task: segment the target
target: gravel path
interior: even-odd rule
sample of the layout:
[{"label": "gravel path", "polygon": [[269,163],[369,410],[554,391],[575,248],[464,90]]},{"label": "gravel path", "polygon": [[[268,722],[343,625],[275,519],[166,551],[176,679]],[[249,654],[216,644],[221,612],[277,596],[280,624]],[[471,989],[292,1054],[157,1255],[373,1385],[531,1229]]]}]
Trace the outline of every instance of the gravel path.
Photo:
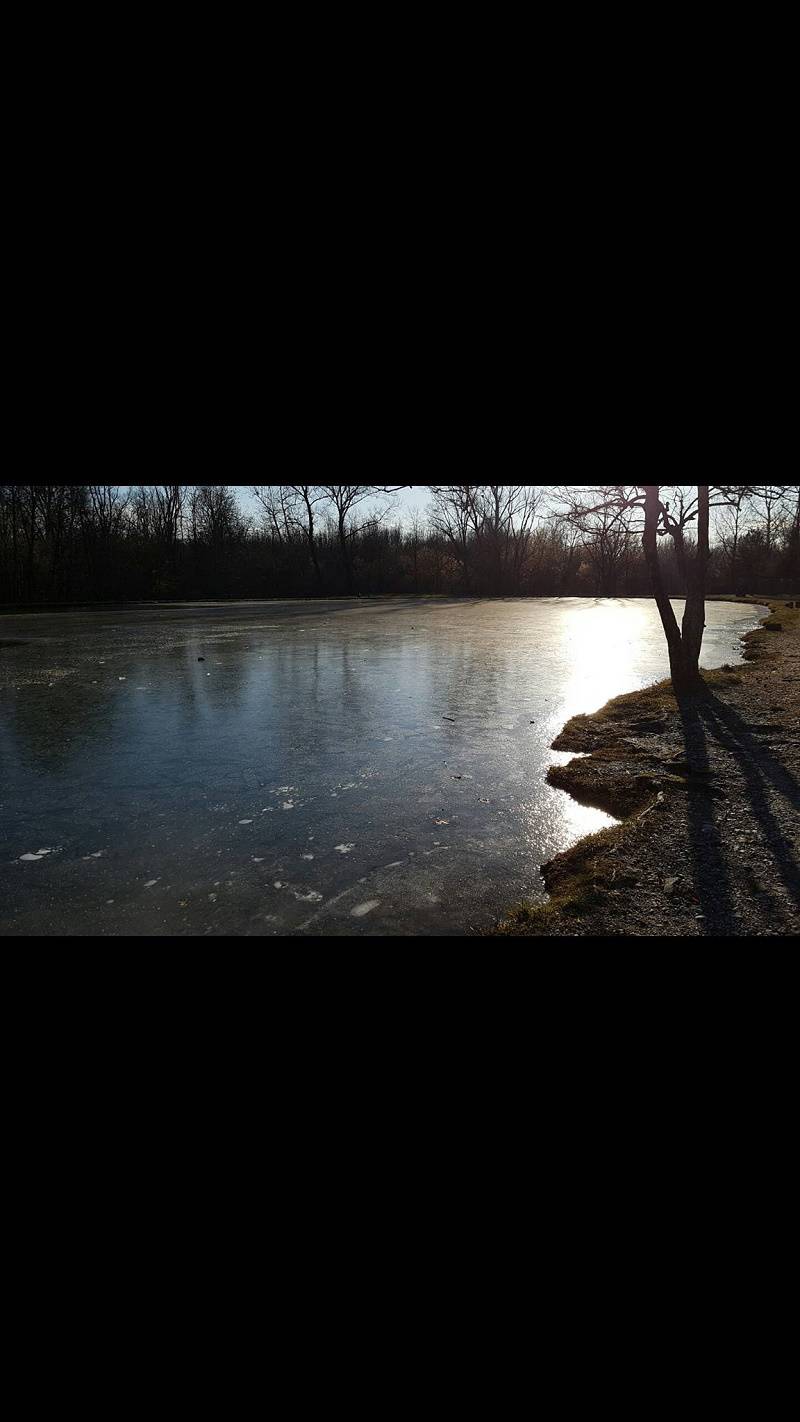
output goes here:
[{"label": "gravel path", "polygon": [[550,770],[549,780],[582,802],[603,808],[624,822],[588,839],[541,869],[552,900],[542,909],[521,906],[497,930],[507,936],[800,936],[800,608],[790,611],[776,599],[770,623],[780,622],[782,631],[761,629],[747,638],[747,665],[706,674],[703,693],[677,701],[669,683],[613,701],[593,716],[574,718],[554,743],[554,749],[581,752],[583,757]]}]

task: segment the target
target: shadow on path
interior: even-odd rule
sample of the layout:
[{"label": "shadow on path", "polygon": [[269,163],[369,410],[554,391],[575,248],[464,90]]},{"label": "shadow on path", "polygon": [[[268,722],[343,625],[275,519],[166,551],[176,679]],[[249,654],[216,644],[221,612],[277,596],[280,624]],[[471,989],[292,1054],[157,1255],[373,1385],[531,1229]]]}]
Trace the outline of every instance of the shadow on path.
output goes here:
[{"label": "shadow on path", "polygon": [[[800,866],[795,855],[795,841],[787,837],[770,802],[770,795],[781,795],[795,812],[800,810],[800,785],[741,716],[706,687],[698,693],[678,698],[688,765],[691,773],[688,795],[688,814],[694,885],[705,918],[704,932],[721,936],[737,935],[745,931],[738,918],[732,891],[729,862],[717,822],[709,743],[713,741],[733,758],[742,781],[747,810],[761,832],[763,846],[773,860],[775,875],[781,880],[794,907],[800,907]],[[777,927],[784,921],[785,905],[761,885],[758,901],[763,911],[768,909]]]}]

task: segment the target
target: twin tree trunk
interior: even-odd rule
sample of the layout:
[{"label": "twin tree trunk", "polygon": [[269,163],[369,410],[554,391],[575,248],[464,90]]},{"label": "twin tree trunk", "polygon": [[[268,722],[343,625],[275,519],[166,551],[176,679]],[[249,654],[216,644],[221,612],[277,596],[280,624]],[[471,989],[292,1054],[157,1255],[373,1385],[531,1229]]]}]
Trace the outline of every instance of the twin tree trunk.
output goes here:
[{"label": "twin tree trunk", "polygon": [[691,688],[700,682],[699,661],[705,627],[705,591],[710,549],[709,545],[710,505],[709,486],[698,486],[698,536],[696,553],[690,560],[687,556],[681,528],[667,523],[667,528],[674,540],[679,567],[686,585],[686,604],[682,625],[680,629],[669,598],[664,588],[658,553],[658,532],[662,509],[659,486],[646,486],[644,549],[654,595],[668,644],[672,680],[677,690]]}]

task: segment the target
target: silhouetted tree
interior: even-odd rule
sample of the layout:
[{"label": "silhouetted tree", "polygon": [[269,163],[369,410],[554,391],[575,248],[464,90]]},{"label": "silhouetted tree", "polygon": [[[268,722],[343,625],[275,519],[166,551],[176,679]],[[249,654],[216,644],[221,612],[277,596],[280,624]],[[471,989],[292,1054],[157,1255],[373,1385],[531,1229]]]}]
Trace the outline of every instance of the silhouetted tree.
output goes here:
[{"label": "silhouetted tree", "polygon": [[[710,554],[710,524],[712,507],[728,507],[732,497],[731,486],[672,486],[598,486],[586,488],[578,501],[575,515],[587,520],[607,510],[620,519],[630,514],[643,517],[643,547],[653,593],[660,615],[668,647],[672,680],[676,687],[692,686],[699,679],[699,662],[705,625],[705,602]],[[659,538],[671,539],[685,598],[683,621],[679,626],[666,586],[658,546]],[[687,531],[696,525],[696,539],[693,547],[688,544]]]}]

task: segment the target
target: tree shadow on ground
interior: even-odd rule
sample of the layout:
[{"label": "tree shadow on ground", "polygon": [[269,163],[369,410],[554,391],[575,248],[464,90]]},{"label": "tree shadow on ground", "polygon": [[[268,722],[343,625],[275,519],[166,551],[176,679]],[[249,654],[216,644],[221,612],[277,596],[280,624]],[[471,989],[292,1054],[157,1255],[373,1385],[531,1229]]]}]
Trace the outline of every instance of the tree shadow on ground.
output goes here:
[{"label": "tree shadow on ground", "polygon": [[[735,936],[746,931],[737,914],[731,879],[731,865],[735,863],[732,844],[724,844],[717,821],[718,800],[713,794],[715,787],[710,756],[710,740],[732,756],[742,780],[749,813],[761,832],[762,846],[773,862],[775,875],[782,883],[794,908],[800,907],[800,871],[793,844],[781,826],[770,803],[770,794],[782,796],[795,811],[800,810],[800,785],[742,717],[705,686],[701,691],[678,698],[689,772],[688,813],[694,887],[704,918],[703,930],[708,935]],[[761,911],[767,911],[776,927],[786,926],[786,905],[761,884],[747,882],[746,887],[757,894]]]}]

